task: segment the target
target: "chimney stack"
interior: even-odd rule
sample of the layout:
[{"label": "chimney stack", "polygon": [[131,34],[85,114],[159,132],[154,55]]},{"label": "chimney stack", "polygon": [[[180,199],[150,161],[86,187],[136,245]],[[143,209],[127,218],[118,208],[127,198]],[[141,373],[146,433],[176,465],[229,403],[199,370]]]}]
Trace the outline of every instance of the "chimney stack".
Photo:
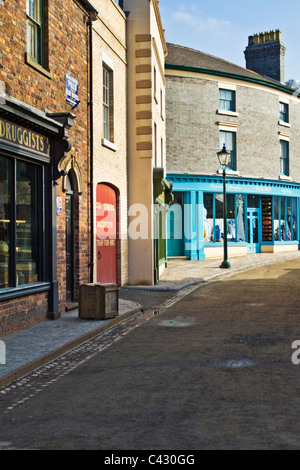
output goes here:
[{"label": "chimney stack", "polygon": [[253,71],[284,84],[285,76],[285,70],[284,61],[286,48],[281,38],[281,30],[272,30],[272,31],[256,34],[248,37],[248,45],[244,51],[246,62],[246,68]]}]

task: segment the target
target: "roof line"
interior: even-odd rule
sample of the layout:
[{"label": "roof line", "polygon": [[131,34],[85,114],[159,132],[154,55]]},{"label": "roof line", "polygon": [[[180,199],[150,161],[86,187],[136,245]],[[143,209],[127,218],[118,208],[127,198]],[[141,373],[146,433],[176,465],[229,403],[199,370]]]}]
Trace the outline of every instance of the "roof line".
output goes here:
[{"label": "roof line", "polygon": [[262,85],[282,91],[291,95],[294,95],[298,97],[298,94],[294,94],[296,90],[286,86],[280,83],[273,82],[260,78],[252,77],[244,75],[231,72],[227,72],[218,70],[199,67],[174,64],[165,63],[165,69],[172,69],[192,72],[199,73],[215,75],[229,78],[233,78],[258,84]]}]

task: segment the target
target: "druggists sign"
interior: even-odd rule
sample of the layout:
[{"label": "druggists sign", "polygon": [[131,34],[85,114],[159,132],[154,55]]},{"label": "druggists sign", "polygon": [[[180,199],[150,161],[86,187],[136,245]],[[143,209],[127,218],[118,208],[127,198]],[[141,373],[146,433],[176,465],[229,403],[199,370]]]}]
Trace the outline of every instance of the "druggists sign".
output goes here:
[{"label": "druggists sign", "polygon": [[38,154],[45,156],[49,156],[49,143],[48,138],[31,130],[25,128],[16,124],[12,123],[0,118],[0,142],[4,142],[24,149],[25,148]]}]

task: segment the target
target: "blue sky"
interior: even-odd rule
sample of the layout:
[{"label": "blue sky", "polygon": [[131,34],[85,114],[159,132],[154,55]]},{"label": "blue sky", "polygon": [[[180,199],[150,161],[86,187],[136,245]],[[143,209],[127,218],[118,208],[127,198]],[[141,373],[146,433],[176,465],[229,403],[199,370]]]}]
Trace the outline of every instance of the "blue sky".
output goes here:
[{"label": "blue sky", "polygon": [[166,41],[172,43],[190,47],[217,56],[241,66],[245,67],[244,50],[248,43],[248,35],[276,29],[282,30],[282,38],[286,47],[285,66],[285,80],[292,79],[300,81],[300,0],[290,0],[286,3],[281,0],[253,0],[249,2],[238,0],[216,0],[212,1],[204,0],[160,0],[159,4],[164,29],[166,30]]}]

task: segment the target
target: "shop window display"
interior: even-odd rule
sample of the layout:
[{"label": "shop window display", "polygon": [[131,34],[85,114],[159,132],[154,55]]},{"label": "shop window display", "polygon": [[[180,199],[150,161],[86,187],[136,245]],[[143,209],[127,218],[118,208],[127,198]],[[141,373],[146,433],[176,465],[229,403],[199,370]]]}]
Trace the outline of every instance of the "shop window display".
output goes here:
[{"label": "shop window display", "polygon": [[240,194],[236,196],[237,216],[237,241],[240,242],[244,242],[246,241],[245,228],[245,195]]},{"label": "shop window display", "polygon": [[41,210],[42,200],[42,168],[38,165],[23,161],[0,156],[0,289],[34,283],[39,280],[39,265],[42,233],[43,227]]},{"label": "shop window display", "polygon": [[10,261],[9,263],[10,253],[10,201],[11,187],[10,176],[11,172],[9,160],[0,156],[0,288],[4,288],[9,287],[9,280],[10,276],[9,269]]}]

